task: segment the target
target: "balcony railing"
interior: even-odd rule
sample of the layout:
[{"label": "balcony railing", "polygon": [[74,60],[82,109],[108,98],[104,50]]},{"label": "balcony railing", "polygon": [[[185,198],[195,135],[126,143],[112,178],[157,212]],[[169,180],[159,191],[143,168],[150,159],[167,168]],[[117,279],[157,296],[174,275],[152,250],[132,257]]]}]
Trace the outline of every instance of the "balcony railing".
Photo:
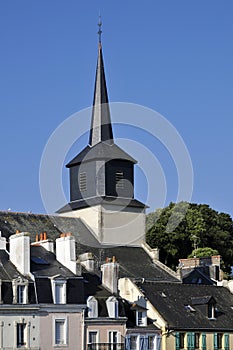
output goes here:
[{"label": "balcony railing", "polygon": [[124,350],[125,348],[124,343],[97,343],[95,344],[88,344],[87,346],[87,350]]}]

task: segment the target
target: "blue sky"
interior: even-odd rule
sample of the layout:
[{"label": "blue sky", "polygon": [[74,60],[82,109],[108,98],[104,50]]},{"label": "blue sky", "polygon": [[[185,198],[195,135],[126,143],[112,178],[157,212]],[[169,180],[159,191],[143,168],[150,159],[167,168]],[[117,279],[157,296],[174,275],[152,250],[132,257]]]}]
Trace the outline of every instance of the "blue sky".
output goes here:
[{"label": "blue sky", "polygon": [[[0,2],[0,107],[1,129],[0,143],[1,155],[0,188],[0,210],[45,212],[40,196],[39,181],[39,169],[41,157],[45,144],[56,127],[72,114],[92,105],[94,80],[97,55],[97,23],[100,10],[103,23],[103,46],[109,96],[112,102],[127,102],[142,105],[157,111],[169,120],[182,136],[191,156],[194,172],[194,188],[192,202],[206,203],[218,211],[223,211],[233,215],[233,187],[232,183],[233,163],[232,159],[233,141],[233,97],[233,5],[232,1],[200,0],[195,1],[179,0],[118,1],[38,0],[9,0]],[[154,151],[164,170],[168,185],[166,204],[176,200],[177,182],[174,166],[167,156],[163,156],[163,148],[155,141]],[[140,199],[144,199],[145,182],[138,171],[136,195]],[[127,131],[116,127],[115,136],[127,137]],[[65,191],[68,191],[68,170],[63,173]],[[73,156],[81,150],[79,144],[69,152],[69,157]],[[149,147],[147,137],[139,134],[140,142]],[[81,143],[85,144],[88,138],[83,137]]]}]

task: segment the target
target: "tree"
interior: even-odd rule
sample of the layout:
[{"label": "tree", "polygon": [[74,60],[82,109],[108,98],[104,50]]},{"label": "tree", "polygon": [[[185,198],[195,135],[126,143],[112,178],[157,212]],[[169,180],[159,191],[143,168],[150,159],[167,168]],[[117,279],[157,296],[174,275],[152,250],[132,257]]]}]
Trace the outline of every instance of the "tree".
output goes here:
[{"label": "tree", "polygon": [[208,257],[220,254],[218,252],[218,251],[209,247],[204,247],[206,248],[200,248],[194,249],[190,255],[189,254],[188,258],[201,258]]},{"label": "tree", "polygon": [[158,247],[160,250],[160,260],[175,270],[179,259],[188,257],[192,252],[194,248],[194,243],[200,248],[204,248],[209,247],[217,251],[222,257],[224,271],[229,273],[233,264],[233,222],[229,214],[223,213],[219,213],[211,208],[206,204],[199,204],[183,202],[176,204],[171,202],[165,209],[159,209],[154,212],[147,215],[147,230],[146,239],[148,244],[153,248]]}]

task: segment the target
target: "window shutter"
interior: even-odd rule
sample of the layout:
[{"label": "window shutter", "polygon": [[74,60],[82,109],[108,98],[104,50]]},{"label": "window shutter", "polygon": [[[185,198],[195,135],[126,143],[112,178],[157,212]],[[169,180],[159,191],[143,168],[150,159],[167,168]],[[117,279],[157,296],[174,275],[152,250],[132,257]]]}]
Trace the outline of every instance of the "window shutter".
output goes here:
[{"label": "window shutter", "polygon": [[161,336],[158,336],[156,339],[156,350],[161,350]]},{"label": "window shutter", "polygon": [[140,350],[143,350],[144,342],[144,337],[140,337]]},{"label": "window shutter", "polygon": [[149,340],[147,335],[144,339],[144,349],[148,350],[147,349],[149,348]]},{"label": "window shutter", "polygon": [[214,350],[218,350],[218,334],[216,333],[214,333]]},{"label": "window shutter", "polygon": [[130,337],[126,337],[125,340],[125,350],[130,350]]},{"label": "window shutter", "polygon": [[206,350],[206,334],[204,333],[202,333],[202,350]]},{"label": "window shutter", "polygon": [[179,350],[180,348],[179,334],[179,332],[176,332],[175,336],[176,342],[176,350]]},{"label": "window shutter", "polygon": [[225,334],[224,335],[224,350],[229,350],[229,334],[227,333]]},{"label": "window shutter", "polygon": [[191,344],[191,333],[187,333],[187,346],[188,350],[191,350],[192,349]]},{"label": "window shutter", "polygon": [[190,334],[190,348],[191,350],[195,350],[195,333],[193,332],[191,333]]}]

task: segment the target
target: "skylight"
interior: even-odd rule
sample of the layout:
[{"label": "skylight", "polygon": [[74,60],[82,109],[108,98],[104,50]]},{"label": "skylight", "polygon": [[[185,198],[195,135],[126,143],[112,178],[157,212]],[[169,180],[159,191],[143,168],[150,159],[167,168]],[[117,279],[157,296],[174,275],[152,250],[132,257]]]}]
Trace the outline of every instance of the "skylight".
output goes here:
[{"label": "skylight", "polygon": [[35,256],[31,256],[31,260],[35,263],[39,265],[49,265],[49,263],[45,260],[42,258]]}]

